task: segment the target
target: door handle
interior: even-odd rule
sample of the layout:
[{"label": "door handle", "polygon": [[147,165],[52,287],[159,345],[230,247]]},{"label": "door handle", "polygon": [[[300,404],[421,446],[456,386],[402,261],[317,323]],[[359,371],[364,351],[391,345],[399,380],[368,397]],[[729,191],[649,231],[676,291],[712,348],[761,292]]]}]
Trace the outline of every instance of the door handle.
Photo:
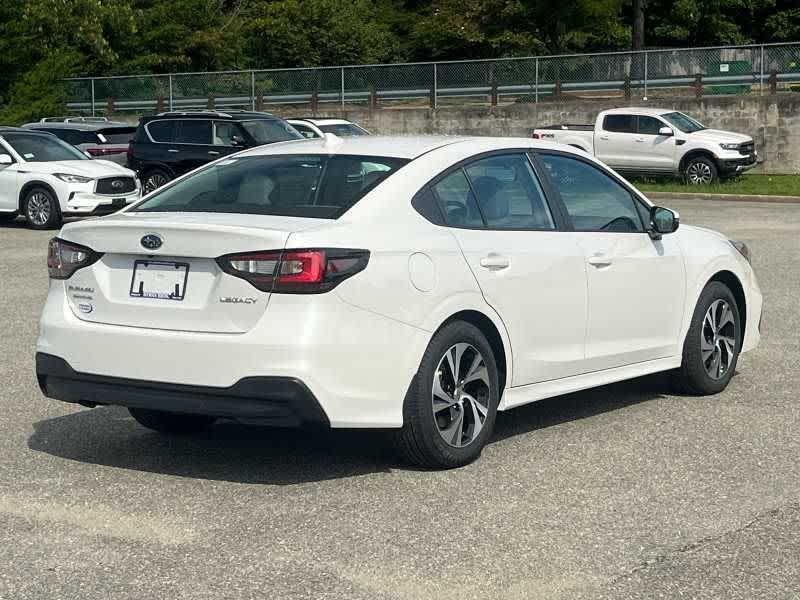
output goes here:
[{"label": "door handle", "polygon": [[480,259],[480,266],[492,270],[500,270],[506,268],[510,265],[510,260],[507,258],[499,255],[492,254]]},{"label": "door handle", "polygon": [[600,139],[604,141],[608,141],[609,138],[606,136],[600,136]]},{"label": "door handle", "polygon": [[180,151],[177,149],[168,149],[168,152],[173,153],[177,153]]},{"label": "door handle", "polygon": [[600,253],[589,257],[587,261],[590,265],[597,267],[603,267],[611,265],[613,261],[612,258],[605,254]]},{"label": "door handle", "polygon": [[217,151],[215,151],[211,150],[213,151],[208,151],[208,154],[211,155],[219,155],[219,152]]},{"label": "door handle", "polygon": [[641,138],[634,140],[638,143],[642,143],[646,141],[642,138]]}]

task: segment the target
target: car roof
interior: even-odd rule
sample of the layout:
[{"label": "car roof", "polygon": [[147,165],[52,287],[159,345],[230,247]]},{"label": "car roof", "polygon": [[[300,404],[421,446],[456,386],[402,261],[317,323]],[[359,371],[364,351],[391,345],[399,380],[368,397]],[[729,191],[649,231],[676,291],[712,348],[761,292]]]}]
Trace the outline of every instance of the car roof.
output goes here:
[{"label": "car roof", "polygon": [[245,120],[248,119],[272,119],[279,120],[279,117],[270,113],[254,111],[230,110],[207,110],[203,111],[173,111],[163,112],[153,116],[146,117],[142,120],[167,119],[190,119],[194,118],[201,119]]},{"label": "car roof", "polygon": [[62,129],[82,131],[96,131],[106,129],[123,128],[135,128],[135,126],[124,122],[105,121],[103,122],[84,122],[80,123],[62,122],[37,122],[24,124],[22,127],[29,130],[44,129]]},{"label": "car roof", "polygon": [[468,150],[478,153],[496,150],[519,148],[535,148],[559,150],[584,155],[581,151],[571,147],[530,138],[445,136],[364,136],[340,137],[326,133],[324,138],[316,138],[278,142],[253,148],[240,153],[235,156],[251,156],[293,154],[315,154],[375,156],[413,160],[431,151],[450,146],[458,146],[460,154]]},{"label": "car roof", "polygon": [[0,136],[9,133],[22,133],[38,135],[43,135],[52,136],[52,134],[46,131],[37,131],[32,129],[20,127],[6,126],[0,126]]},{"label": "car roof", "polygon": [[604,114],[629,114],[634,113],[644,115],[658,116],[669,113],[676,112],[675,110],[669,109],[645,107],[626,107],[624,108],[618,108],[606,110]]},{"label": "car roof", "polygon": [[355,124],[350,121],[344,119],[332,118],[325,118],[303,117],[298,117],[294,118],[286,119],[290,122],[295,121],[303,121],[311,123],[315,125],[342,125]]}]

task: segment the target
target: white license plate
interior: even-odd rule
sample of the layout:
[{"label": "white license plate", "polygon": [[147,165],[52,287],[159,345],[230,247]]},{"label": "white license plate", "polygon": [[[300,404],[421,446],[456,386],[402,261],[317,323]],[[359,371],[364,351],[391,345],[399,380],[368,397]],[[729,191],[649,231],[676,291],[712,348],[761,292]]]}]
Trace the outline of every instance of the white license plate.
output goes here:
[{"label": "white license plate", "polygon": [[133,274],[130,292],[131,297],[163,299],[180,301],[184,299],[189,267],[188,263],[182,263],[161,261],[137,260],[134,264]]}]

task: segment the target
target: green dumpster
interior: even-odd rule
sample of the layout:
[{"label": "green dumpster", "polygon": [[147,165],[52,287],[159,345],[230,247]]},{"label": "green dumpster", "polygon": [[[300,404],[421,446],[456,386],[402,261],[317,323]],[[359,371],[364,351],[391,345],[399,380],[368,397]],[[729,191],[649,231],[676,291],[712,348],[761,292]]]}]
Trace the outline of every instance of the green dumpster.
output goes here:
[{"label": "green dumpster", "polygon": [[[716,76],[749,75],[753,74],[751,63],[747,61],[729,61],[712,63],[708,67],[706,75],[712,77]],[[705,93],[709,95],[725,95],[746,94],[751,92],[751,85],[731,84],[714,84],[705,88]]]}]

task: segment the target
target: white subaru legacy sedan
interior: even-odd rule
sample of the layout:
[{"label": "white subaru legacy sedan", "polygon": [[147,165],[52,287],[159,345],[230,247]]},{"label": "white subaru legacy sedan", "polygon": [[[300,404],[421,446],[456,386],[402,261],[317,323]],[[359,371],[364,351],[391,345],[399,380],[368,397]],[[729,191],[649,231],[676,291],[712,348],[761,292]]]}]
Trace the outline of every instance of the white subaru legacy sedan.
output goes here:
[{"label": "white subaru legacy sedan", "polygon": [[497,412],[552,396],[666,370],[686,394],[714,394],[724,389],[734,374],[740,354],[758,344],[762,299],[746,246],[710,230],[680,225],[676,212],[654,206],[629,183],[591,157],[568,147],[529,139],[364,137],[275,143],[227,157],[172,182],[115,215],[66,225],[49,246],[50,289],[41,322],[35,367],[42,392],[48,397],[85,406],[122,405],[143,425],[162,433],[188,433],[225,418],[284,426],[313,425],[338,428],[387,428],[412,462],[433,467],[455,467],[476,459],[491,436]]}]

